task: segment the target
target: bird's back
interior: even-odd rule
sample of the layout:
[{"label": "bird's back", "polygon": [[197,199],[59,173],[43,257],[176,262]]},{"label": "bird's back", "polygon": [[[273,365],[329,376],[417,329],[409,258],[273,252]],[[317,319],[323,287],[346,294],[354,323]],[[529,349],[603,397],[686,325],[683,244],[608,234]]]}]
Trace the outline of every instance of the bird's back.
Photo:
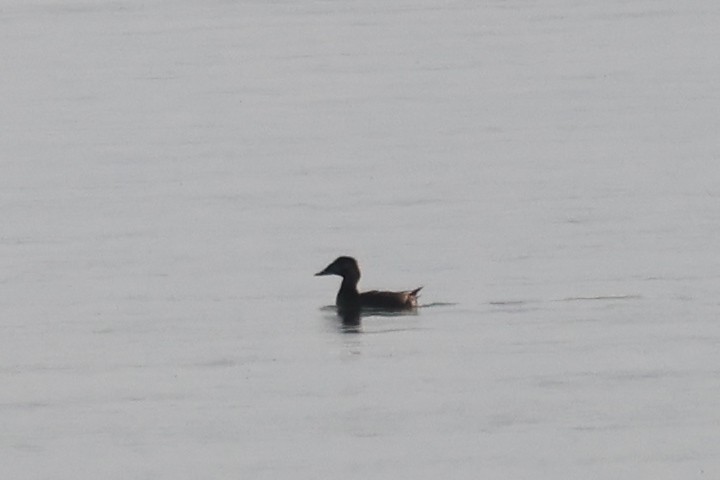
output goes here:
[{"label": "bird's back", "polygon": [[422,287],[410,291],[392,292],[388,291],[378,291],[376,290],[360,293],[360,302],[362,307],[369,308],[395,310],[413,309],[417,307],[417,296]]}]

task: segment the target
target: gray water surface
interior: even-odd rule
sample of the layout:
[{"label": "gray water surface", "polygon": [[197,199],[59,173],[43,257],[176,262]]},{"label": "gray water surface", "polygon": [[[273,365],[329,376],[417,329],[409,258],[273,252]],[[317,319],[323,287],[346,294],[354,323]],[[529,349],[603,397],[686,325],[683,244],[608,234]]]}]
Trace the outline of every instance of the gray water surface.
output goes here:
[{"label": "gray water surface", "polygon": [[[0,461],[4,478],[43,479],[347,478],[634,479],[717,478],[720,474],[720,337],[719,308],[720,171],[717,1],[623,1],[365,2],[7,1],[0,9],[3,108],[0,117],[0,385]],[[367,316],[353,329],[344,328],[330,308],[340,280],[312,275],[343,253],[359,258],[364,289],[408,289],[423,285],[421,308],[413,315]]]}]

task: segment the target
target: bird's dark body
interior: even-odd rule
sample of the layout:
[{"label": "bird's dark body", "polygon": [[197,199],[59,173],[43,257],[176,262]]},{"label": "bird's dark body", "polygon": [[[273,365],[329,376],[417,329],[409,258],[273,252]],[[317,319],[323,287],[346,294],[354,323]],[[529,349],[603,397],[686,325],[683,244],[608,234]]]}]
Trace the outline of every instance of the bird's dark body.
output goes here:
[{"label": "bird's dark body", "polygon": [[340,257],[316,275],[340,275],[343,279],[341,286],[336,298],[336,305],[339,311],[380,310],[398,311],[415,309],[417,305],[417,296],[422,287],[407,291],[381,291],[375,290],[359,293],[357,287],[360,277],[360,271],[356,260],[351,257]]}]

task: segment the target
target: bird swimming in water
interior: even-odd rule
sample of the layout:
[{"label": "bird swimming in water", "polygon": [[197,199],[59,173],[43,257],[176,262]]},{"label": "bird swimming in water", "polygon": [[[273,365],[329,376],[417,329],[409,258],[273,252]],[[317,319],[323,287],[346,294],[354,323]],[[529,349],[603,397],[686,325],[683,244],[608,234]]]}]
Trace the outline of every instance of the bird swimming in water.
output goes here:
[{"label": "bird swimming in water", "polygon": [[422,287],[409,291],[403,291],[395,292],[374,290],[361,293],[358,292],[357,285],[360,278],[360,270],[357,262],[354,258],[346,256],[340,256],[324,269],[316,274],[316,276],[337,275],[342,277],[342,282],[336,298],[336,305],[339,312],[358,312],[363,309],[388,310],[394,311],[411,310],[417,308],[417,296]]}]

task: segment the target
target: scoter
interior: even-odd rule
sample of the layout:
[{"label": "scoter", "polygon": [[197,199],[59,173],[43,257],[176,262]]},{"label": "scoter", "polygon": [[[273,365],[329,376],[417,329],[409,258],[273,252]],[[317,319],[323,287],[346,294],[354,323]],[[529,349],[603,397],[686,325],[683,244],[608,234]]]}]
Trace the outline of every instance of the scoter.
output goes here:
[{"label": "scoter", "polygon": [[361,275],[357,261],[353,257],[340,256],[324,269],[316,274],[316,276],[335,275],[342,277],[342,282],[336,298],[336,306],[339,312],[358,311],[365,309],[391,311],[414,310],[417,306],[417,300],[418,294],[422,287],[407,291],[400,291],[396,292],[375,290],[359,293],[357,287]]}]

